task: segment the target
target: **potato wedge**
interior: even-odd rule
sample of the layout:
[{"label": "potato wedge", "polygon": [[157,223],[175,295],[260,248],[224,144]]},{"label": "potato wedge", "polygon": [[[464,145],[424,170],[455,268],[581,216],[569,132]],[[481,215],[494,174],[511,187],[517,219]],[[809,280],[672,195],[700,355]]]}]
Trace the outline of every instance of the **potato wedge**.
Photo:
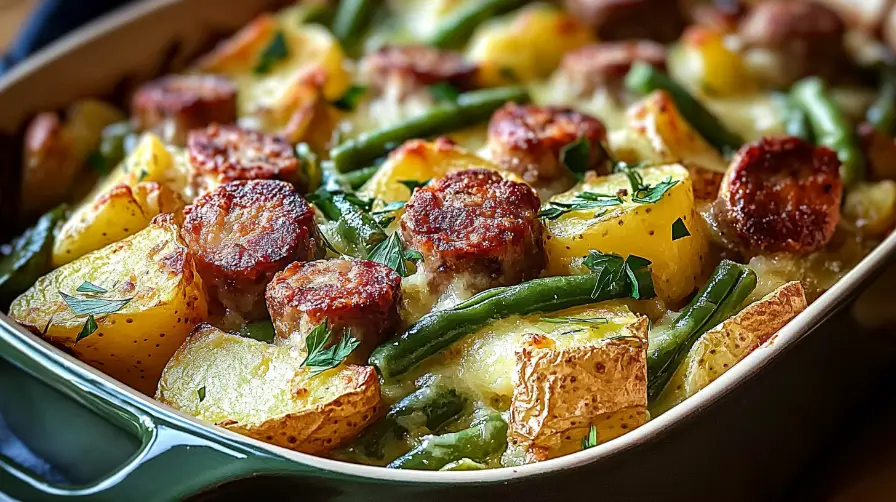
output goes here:
[{"label": "potato wedge", "polygon": [[[708,249],[708,240],[702,226],[698,224],[691,181],[686,169],[679,165],[644,168],[640,171],[646,184],[654,185],[670,178],[677,183],[668,190],[658,202],[651,204],[636,203],[631,200],[631,185],[625,174],[619,173],[603,177],[590,177],[569,191],[550,200],[564,202],[573,198],[575,194],[585,191],[614,195],[625,189],[630,193],[622,197],[623,205],[607,207],[600,217],[594,217],[603,210],[572,211],[554,220],[545,220],[545,250],[548,257],[546,275],[569,275],[577,272],[579,260],[593,250],[625,256],[632,254],[646,258],[652,262],[651,269],[657,294],[665,302],[673,305],[679,303],[696,288],[703,274],[703,267]],[[691,236],[672,240],[672,225],[680,218]]]},{"label": "potato wedge", "polygon": [[766,342],[778,331],[808,306],[802,286],[799,282],[788,282],[760,300],[749,305],[740,312],[704,334],[691,349],[684,360],[650,410],[652,416],[657,416],[693,395],[716,379],[758,347]]},{"label": "potato wedge", "polygon": [[860,182],[846,193],[842,211],[843,220],[851,224],[860,235],[875,237],[884,237],[896,226],[896,183],[892,180],[883,180],[875,182]]},{"label": "potato wedge", "polygon": [[180,196],[163,185],[155,182],[140,182],[132,187],[126,184],[115,185],[109,191],[99,195],[95,200],[79,207],[62,227],[55,239],[51,262],[54,268],[70,262],[86,254],[131,235],[147,227],[152,219],[159,214],[176,212],[183,208],[184,204]]},{"label": "potato wedge", "polygon": [[741,95],[755,92],[758,84],[751,76],[739,55],[725,44],[725,34],[718,29],[705,26],[693,25],[686,30],[670,58],[670,71],[679,82],[683,82],[691,88],[714,97]]},{"label": "potato wedge", "polygon": [[[195,272],[193,261],[182,242],[172,214],[165,214],[155,218],[147,228],[123,240],[88,254],[55,270],[37,281],[30,289],[13,301],[9,314],[11,318],[52,343],[66,348],[84,362],[145,393],[153,392],[164,365],[196,324],[207,316],[207,306],[200,278]],[[61,293],[82,299],[131,300],[113,312],[96,316],[97,331],[78,341],[88,314],[76,315],[66,302]],[[93,296],[75,292],[86,281],[109,291]]]},{"label": "potato wedge", "polygon": [[183,150],[170,149],[155,135],[151,133],[144,133],[134,149],[95,189],[87,198],[87,202],[94,200],[104,193],[108,192],[113,186],[124,184],[133,187],[142,182],[156,182],[178,194],[186,201],[191,202],[196,195],[193,189],[188,186],[188,171],[185,159],[178,158]]},{"label": "potato wedge", "polygon": [[639,318],[638,322],[627,326],[625,335],[592,344],[563,347],[553,339],[538,335],[528,335],[516,353],[516,368],[513,380],[514,388],[510,412],[510,441],[527,449],[531,460],[545,460],[580,450],[583,438],[587,436],[591,425],[596,426],[598,443],[607,441],[641,425],[647,421],[647,318]]},{"label": "potato wedge", "polygon": [[476,30],[468,46],[467,58],[480,65],[479,79],[483,86],[504,85],[515,82],[527,82],[546,77],[558,66],[566,52],[576,49],[594,40],[594,35],[588,27],[569,13],[547,5],[535,4],[485,24]]},{"label": "potato wedge", "polygon": [[166,366],[159,384],[156,399],[191,415],[248,436],[289,449],[314,454],[325,453],[359,433],[376,415],[380,400],[378,377],[372,367],[340,366],[315,376],[309,376],[308,369],[301,366],[304,356],[302,348],[291,346],[277,346],[226,333],[206,324],[200,324]]}]

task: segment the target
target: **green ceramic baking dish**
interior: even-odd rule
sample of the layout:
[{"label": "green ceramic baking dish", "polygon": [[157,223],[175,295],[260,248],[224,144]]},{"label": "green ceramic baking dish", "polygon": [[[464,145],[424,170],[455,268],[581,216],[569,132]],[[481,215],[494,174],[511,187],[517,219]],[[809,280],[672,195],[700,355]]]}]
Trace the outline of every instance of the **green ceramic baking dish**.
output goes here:
[{"label": "green ceramic baking dish", "polygon": [[[806,444],[857,394],[896,354],[892,343],[868,348],[880,341],[856,326],[849,315],[839,315],[794,351],[788,350],[855,296],[867,280],[880,273],[896,251],[896,235],[892,235],[851,272],[764,346],[682,405],[618,439],[580,453],[523,467],[467,472],[429,472],[392,470],[344,463],[280,449],[204,423],[158,403],[117,382],[37,338],[0,313],[0,413],[35,451],[66,460],[77,472],[70,484],[50,481],[0,455],[0,494],[23,500],[87,499],[92,500],[173,500],[204,492],[230,481],[252,479],[238,493],[259,495],[259,485],[289,490],[284,498],[308,500],[368,500],[415,496],[421,500],[485,498],[508,492],[520,500],[584,493],[612,498],[652,499],[661,494],[670,499],[712,497],[713,490],[749,482],[750,475],[734,475],[749,466],[751,455],[773,452],[777,443],[796,449],[763,461],[768,472],[807,453]],[[0,81],[0,130],[10,139],[36,111],[58,108],[79,97],[113,94],[129,83],[142,81],[184,63],[218,35],[235,30],[258,13],[283,3],[271,0],[153,0],[130,6],[71,34],[13,70]],[[14,204],[18,165],[15,141],[6,141],[1,155],[2,206]],[[843,365],[856,364],[846,377],[826,380],[823,366],[833,360]],[[814,413],[829,414],[795,433],[775,424],[802,420]],[[749,499],[757,491],[737,491],[718,495],[725,499]],[[680,488],[689,483],[703,487],[701,492]],[[686,463],[674,461],[689,447]],[[769,430],[799,440],[789,443]],[[857,343],[865,346],[862,351],[850,351]],[[0,221],[13,221],[8,213]]]}]

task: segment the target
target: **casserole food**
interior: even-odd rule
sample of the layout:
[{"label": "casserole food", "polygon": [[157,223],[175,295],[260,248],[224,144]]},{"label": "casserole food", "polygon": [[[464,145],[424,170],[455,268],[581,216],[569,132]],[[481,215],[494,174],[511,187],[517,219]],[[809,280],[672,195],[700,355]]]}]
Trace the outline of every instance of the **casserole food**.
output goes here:
[{"label": "casserole food", "polygon": [[[661,182],[667,178],[661,177],[657,178],[657,180],[653,180],[653,179],[646,175],[645,176],[644,180],[645,179],[647,183],[652,184],[656,184]],[[672,292],[668,292],[664,293],[659,289],[661,288],[657,288],[659,293],[668,295],[669,298],[674,298],[676,293]],[[669,190],[669,193],[672,194],[672,190]],[[73,287],[77,288],[77,285],[73,285]],[[93,284],[92,280],[90,282]],[[568,317],[570,316],[566,316],[564,317]],[[546,464],[544,465],[548,465],[550,464]],[[519,471],[522,472],[524,471]]]}]

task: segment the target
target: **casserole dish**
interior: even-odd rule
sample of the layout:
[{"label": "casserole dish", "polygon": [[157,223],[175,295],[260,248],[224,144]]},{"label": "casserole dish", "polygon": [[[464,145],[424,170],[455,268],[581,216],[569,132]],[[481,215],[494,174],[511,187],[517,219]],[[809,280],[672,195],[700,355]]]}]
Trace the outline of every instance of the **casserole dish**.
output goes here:
[{"label": "casserole dish", "polygon": [[[507,482],[532,495],[531,483],[559,485],[564,475],[587,477],[590,465],[653,440],[668,426],[702,409],[769,362],[827,318],[892,256],[896,242],[891,235],[840,282],[777,335],[775,342],[759,350],[686,403],[620,439],[592,449],[548,462],[481,472],[441,473],[390,471],[317,458],[280,449],[218,429],[211,428],[132,391],[32,336],[3,316],[2,357],[107,418],[139,439],[138,452],[110,475],[82,486],[62,486],[42,481],[3,458],[0,487],[14,497],[26,499],[81,496],[122,500],[139,491],[159,500],[177,498],[232,479],[261,474],[285,475],[299,479],[310,498],[374,496],[403,490],[434,495],[439,487],[469,484],[476,488],[459,488],[465,493],[485,495],[487,486],[499,487]],[[63,40],[11,73],[0,84],[0,102],[5,110],[0,127],[12,133],[37,110],[57,108],[80,96],[109,94],[124,77],[139,81],[181,64],[205,42],[203,34],[233,30],[258,12],[273,6],[267,2],[232,2],[232,9],[219,9],[219,3],[198,0],[190,2],[149,2],[124,10]],[[4,172],[13,187],[18,164],[8,148]],[[109,51],[109,47],[127,47],[119,52]],[[58,75],[71,76],[60,83]],[[90,66],[91,72],[78,71]],[[11,195],[4,192],[4,203]]]}]

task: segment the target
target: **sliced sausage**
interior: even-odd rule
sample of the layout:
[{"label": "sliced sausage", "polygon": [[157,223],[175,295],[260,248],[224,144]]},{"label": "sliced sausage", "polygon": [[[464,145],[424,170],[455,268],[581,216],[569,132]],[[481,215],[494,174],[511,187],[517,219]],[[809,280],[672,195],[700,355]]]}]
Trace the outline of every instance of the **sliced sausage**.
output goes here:
[{"label": "sliced sausage", "polygon": [[251,180],[226,183],[199,198],[184,210],[185,218],[182,233],[186,243],[196,260],[198,270],[212,296],[217,298],[224,307],[248,319],[264,317],[263,291],[272,276],[292,262],[312,260],[323,256],[323,250],[314,218],[314,211],[290,183],[272,180]]},{"label": "sliced sausage", "polygon": [[477,66],[465,60],[460,53],[421,45],[409,45],[405,46],[387,45],[364,56],[360,64],[361,74],[367,83],[379,92],[394,86],[398,88],[400,96],[439,82],[446,82],[462,90],[473,87],[473,79],[477,71]]},{"label": "sliced sausage", "polygon": [[805,76],[816,75],[829,79],[837,77],[849,63],[843,40],[846,29],[843,21],[835,12],[824,6],[810,1],[795,1],[775,0],[756,4],[742,21],[739,28],[739,35],[746,49],[759,49],[748,55],[748,60],[761,61],[758,73],[771,83],[778,85],[787,85]]},{"label": "sliced sausage", "polygon": [[569,82],[584,96],[592,95],[597,89],[605,89],[618,100],[623,101],[624,78],[635,61],[643,61],[665,72],[666,66],[666,48],[661,44],[647,40],[632,40],[630,41],[594,43],[568,53],[564,56],[559,69],[565,81]]},{"label": "sliced sausage", "polygon": [[504,169],[517,173],[527,182],[538,188],[550,186],[560,191],[570,188],[575,179],[560,158],[562,148],[582,139],[587,142],[589,155],[586,164],[583,168],[605,174],[609,169],[608,161],[601,143],[606,141],[606,129],[601,121],[591,116],[566,108],[508,103],[494,113],[488,126],[488,145],[492,160]]},{"label": "sliced sausage", "polygon": [[701,3],[694,5],[690,8],[689,16],[693,24],[700,25],[722,33],[730,33],[736,31],[738,26],[739,21],[747,11],[747,6],[743,0],[717,0],[710,3]]},{"label": "sliced sausage", "polygon": [[[211,124],[207,128],[190,131],[187,146],[190,169],[190,182],[198,194],[205,193],[220,184],[235,180],[270,179],[293,181],[297,179],[298,160],[291,145],[283,138],[241,128],[234,125]],[[298,187],[303,190],[308,187]]]},{"label": "sliced sausage", "polygon": [[170,75],[147,83],[140,87],[133,96],[131,102],[131,112],[135,127],[139,130],[151,130],[157,133],[167,142],[181,146],[185,145],[190,130],[201,128],[213,123],[234,123],[237,117],[236,102],[237,87],[226,77],[214,75]]},{"label": "sliced sausage", "polygon": [[664,43],[668,43],[676,40],[684,28],[686,21],[677,1],[667,0],[564,0],[565,7],[578,18],[593,27],[599,39],[608,40],[646,39]]},{"label": "sliced sausage", "polygon": [[473,169],[452,173],[425,187],[417,189],[407,204],[401,220],[401,227],[406,243],[423,254],[423,265],[432,288],[439,290],[461,275],[469,289],[475,292],[498,286],[515,284],[538,276],[546,261],[542,240],[543,228],[537,216],[541,202],[536,193],[526,184],[505,180],[496,172],[483,169]]},{"label": "sliced sausage", "polygon": [[266,289],[266,301],[279,341],[305,347],[305,339],[314,327],[325,321],[337,337],[347,332],[363,343],[352,353],[356,360],[363,361],[370,352],[396,330],[399,322],[398,306],[401,298],[401,277],[388,266],[365,260],[332,259],[307,262],[295,262],[276,274]]},{"label": "sliced sausage", "polygon": [[737,152],[722,182],[719,194],[723,215],[719,219],[723,226],[745,253],[750,254],[782,252],[800,254],[809,253],[823,248],[832,236],[839,219],[843,185],[839,172],[840,162],[834,152],[796,137],[767,137],[743,147]]}]

